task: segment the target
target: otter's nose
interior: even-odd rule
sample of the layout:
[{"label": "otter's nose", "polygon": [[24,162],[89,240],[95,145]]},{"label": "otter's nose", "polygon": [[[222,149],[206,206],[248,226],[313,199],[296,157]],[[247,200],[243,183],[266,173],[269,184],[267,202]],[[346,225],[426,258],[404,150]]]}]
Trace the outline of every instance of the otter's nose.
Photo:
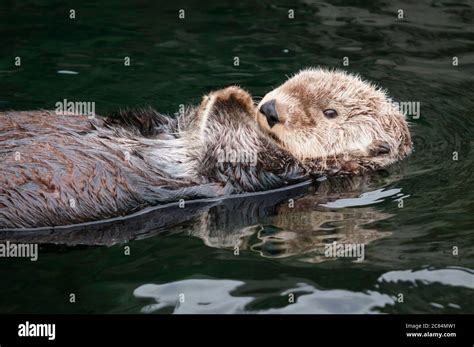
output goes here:
[{"label": "otter's nose", "polygon": [[260,108],[260,112],[265,115],[265,116],[270,127],[270,128],[274,126],[279,121],[278,116],[278,114],[276,110],[276,101],[277,100],[273,99],[263,104]]}]

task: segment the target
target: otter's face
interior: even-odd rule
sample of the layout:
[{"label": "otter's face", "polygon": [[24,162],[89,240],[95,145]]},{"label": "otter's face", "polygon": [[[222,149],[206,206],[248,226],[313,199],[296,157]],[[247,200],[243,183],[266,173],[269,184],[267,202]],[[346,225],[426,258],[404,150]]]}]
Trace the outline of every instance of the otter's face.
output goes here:
[{"label": "otter's face", "polygon": [[407,155],[411,149],[411,141],[404,115],[392,107],[384,92],[357,77],[341,72],[318,69],[308,69],[299,73],[279,87],[267,94],[259,104],[256,116],[259,127],[281,146],[300,159],[326,158],[333,156],[347,155],[353,158],[383,156],[385,163],[392,162]]}]

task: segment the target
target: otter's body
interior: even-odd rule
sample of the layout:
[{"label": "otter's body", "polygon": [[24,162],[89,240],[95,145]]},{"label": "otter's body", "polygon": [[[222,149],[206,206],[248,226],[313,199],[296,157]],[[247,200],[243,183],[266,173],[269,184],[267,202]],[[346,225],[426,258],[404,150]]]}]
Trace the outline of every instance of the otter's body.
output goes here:
[{"label": "otter's body", "polygon": [[[109,118],[90,118],[80,115],[58,115],[50,111],[8,112],[0,113],[0,229],[67,225],[125,215],[151,205],[186,199],[213,197],[240,192],[272,189],[313,176],[340,174],[356,174],[386,166],[406,156],[411,150],[410,136],[403,115],[382,109],[386,102],[384,94],[361,81],[343,73],[308,70],[301,73],[266,96],[257,109],[248,93],[237,87],[231,87],[208,94],[198,107],[191,108],[177,118],[170,118],[151,110],[119,113]],[[324,115],[337,116],[336,108],[341,115],[336,119],[325,119],[321,112],[330,106]],[[339,92],[334,84],[349,84]],[[333,83],[320,82],[319,78],[334,79]]]},{"label": "otter's body", "polygon": [[[123,112],[110,118],[99,117],[92,119],[82,115],[57,115],[50,111],[8,112],[0,113],[0,153],[2,160],[0,171],[0,228],[38,227],[73,224],[128,214],[150,205],[185,199],[212,197],[244,191],[254,191],[274,188],[301,178],[304,172],[290,156],[263,138],[243,108],[240,100],[230,97],[214,107],[223,109],[208,115],[206,121],[200,119],[196,108],[188,109],[186,113],[177,119],[168,118],[152,110]],[[244,152],[246,158],[251,158],[252,162],[240,162],[225,161]]]},{"label": "otter's body", "polygon": [[[147,158],[149,153],[159,148],[159,144],[129,130],[109,128],[103,119],[89,119],[85,116],[79,115],[58,116],[52,112],[34,112],[9,112],[0,114],[0,153],[3,161],[0,170],[0,228],[23,227],[52,226],[100,219],[132,212],[144,206],[157,201],[168,201],[179,196],[207,193],[206,189],[191,191],[182,190],[189,180],[176,181],[170,175]],[[162,156],[166,157],[167,149],[163,146]]]}]

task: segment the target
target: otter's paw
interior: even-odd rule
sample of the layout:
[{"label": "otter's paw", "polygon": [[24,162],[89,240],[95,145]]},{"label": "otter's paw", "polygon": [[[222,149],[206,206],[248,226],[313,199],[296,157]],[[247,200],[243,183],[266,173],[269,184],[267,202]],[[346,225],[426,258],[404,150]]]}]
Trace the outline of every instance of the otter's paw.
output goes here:
[{"label": "otter's paw", "polygon": [[211,95],[215,97],[217,101],[224,101],[235,100],[243,104],[249,104],[253,105],[253,101],[251,96],[248,92],[241,88],[237,86],[231,86],[220,90],[214,91]]},{"label": "otter's paw", "polygon": [[235,110],[244,111],[245,114],[247,114],[253,118],[256,113],[256,108],[254,104],[253,100],[251,96],[248,92],[241,88],[236,86],[231,86],[229,87],[215,91],[206,96],[203,101],[202,106],[207,109],[218,109],[228,111]]}]

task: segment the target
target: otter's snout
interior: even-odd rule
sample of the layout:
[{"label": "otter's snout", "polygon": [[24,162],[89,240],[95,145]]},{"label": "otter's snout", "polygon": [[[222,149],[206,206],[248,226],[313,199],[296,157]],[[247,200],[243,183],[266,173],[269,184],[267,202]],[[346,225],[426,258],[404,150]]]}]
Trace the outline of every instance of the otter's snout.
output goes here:
[{"label": "otter's snout", "polygon": [[277,100],[273,99],[271,100],[266,102],[260,107],[260,111],[266,118],[269,126],[272,127],[279,121],[278,114],[276,110],[276,101]]}]

